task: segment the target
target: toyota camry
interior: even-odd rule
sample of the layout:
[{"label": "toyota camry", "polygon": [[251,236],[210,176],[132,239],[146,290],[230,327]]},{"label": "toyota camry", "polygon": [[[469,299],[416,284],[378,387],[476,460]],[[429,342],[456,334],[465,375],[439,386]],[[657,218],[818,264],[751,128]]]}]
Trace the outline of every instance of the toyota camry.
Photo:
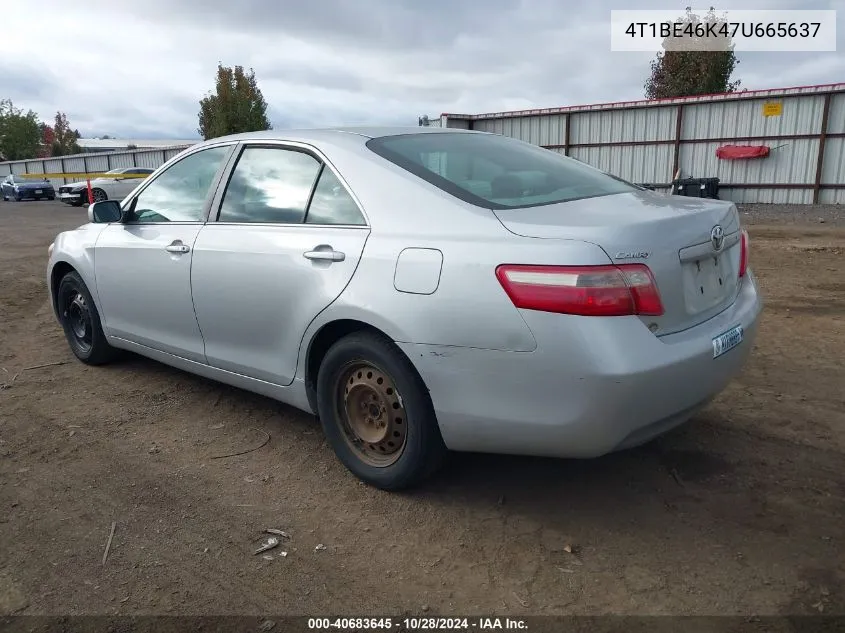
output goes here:
[{"label": "toyota camry", "polygon": [[434,128],[379,128],[260,132],[215,139],[193,146],[162,166],[123,201],[106,200],[88,206],[88,224],[60,234],[49,248],[48,281],[53,307],[73,353],[82,363],[103,364],[125,349],[194,373],[271,397],[317,415],[330,444],[344,465],[362,480],[386,490],[412,486],[434,471],[448,450],[585,458],[640,445],[683,423],[719,393],[741,369],[751,349],[762,304],[749,262],[749,242],[733,202],[662,195],[646,190],[553,151],[495,134]]}]

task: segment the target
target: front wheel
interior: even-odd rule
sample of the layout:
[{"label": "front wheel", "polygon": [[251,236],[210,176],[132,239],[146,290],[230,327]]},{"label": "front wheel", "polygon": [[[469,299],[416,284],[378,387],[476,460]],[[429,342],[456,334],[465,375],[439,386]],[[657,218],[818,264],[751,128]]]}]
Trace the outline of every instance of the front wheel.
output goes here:
[{"label": "front wheel", "polygon": [[317,380],[318,412],[326,437],[340,460],[354,474],[367,483],[385,490],[398,490],[418,483],[434,472],[441,464],[446,451],[427,389],[407,357],[390,341],[375,333],[355,333],[336,342],[328,351],[320,367]]},{"label": "front wheel", "polygon": [[57,293],[57,311],[67,340],[72,351],[77,358],[86,364],[95,365],[103,364],[113,359],[117,351],[108,344],[102,329],[100,318],[95,304],[82,278],[75,272],[69,272],[61,280]]},{"label": "front wheel", "polygon": [[108,196],[104,190],[97,188],[92,189],[93,202],[101,202],[107,200]]}]

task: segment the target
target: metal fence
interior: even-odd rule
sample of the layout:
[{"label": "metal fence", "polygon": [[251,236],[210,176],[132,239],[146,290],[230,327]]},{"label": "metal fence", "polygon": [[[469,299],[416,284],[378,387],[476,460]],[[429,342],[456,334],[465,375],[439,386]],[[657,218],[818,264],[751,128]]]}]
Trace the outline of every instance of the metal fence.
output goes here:
[{"label": "metal fence", "polygon": [[[563,153],[633,182],[651,184],[659,188],[668,188],[679,169],[683,177],[719,177],[720,197],[746,203],[845,203],[845,83],[649,101],[628,102],[473,115],[442,114],[438,126],[493,132],[514,137]],[[743,160],[718,160],[715,149],[728,144],[770,146],[769,157]]]},{"label": "metal fence", "polygon": [[50,180],[55,187],[78,180],[84,180],[87,173],[101,173],[121,167],[134,167],[157,168],[190,145],[180,145],[162,148],[104,152],[79,154],[53,158],[0,162],[0,178],[10,174],[65,174],[64,178],[51,178]]}]

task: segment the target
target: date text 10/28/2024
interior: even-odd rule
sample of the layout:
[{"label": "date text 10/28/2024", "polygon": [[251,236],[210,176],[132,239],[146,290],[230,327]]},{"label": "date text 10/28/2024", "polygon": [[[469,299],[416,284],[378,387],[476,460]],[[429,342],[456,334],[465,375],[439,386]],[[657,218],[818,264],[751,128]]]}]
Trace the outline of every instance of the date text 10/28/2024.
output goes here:
[{"label": "date text 10/28/2024", "polygon": [[330,630],[349,631],[376,630],[422,631],[469,630],[485,631],[490,630],[528,630],[527,622],[518,618],[484,617],[464,618],[416,617],[390,618],[369,618],[354,617],[350,618],[308,618],[308,630]]}]

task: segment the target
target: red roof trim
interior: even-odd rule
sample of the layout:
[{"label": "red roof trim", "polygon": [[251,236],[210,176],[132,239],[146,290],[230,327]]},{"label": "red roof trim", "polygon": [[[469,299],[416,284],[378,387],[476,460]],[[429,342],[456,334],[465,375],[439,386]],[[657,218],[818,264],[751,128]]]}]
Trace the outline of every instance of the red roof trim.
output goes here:
[{"label": "red roof trim", "polygon": [[762,89],[729,93],[718,93],[680,97],[672,97],[650,100],[644,99],[638,100],[598,103],[580,105],[485,113],[472,115],[466,114],[442,113],[441,116],[472,120],[479,119],[512,116],[538,115],[594,109],[614,108],[636,105],[644,107],[655,106],[665,103],[681,103],[691,101],[699,102],[711,98],[731,98],[753,98],[757,96],[765,96],[774,97],[781,93],[785,94],[791,91],[830,88],[836,90],[845,90],[845,83],[828,83],[830,84],[809,85],[779,88]]}]

